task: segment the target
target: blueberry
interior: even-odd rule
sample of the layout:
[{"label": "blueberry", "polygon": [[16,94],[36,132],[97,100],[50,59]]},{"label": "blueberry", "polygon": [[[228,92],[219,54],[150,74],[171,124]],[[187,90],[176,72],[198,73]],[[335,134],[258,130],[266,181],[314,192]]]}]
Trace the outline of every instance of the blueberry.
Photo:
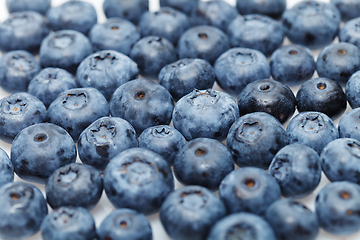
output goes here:
[{"label": "blueberry", "polygon": [[54,209],[64,206],[82,207],[90,210],[99,202],[103,189],[103,180],[99,171],[93,167],[85,164],[76,163],[72,163],[59,168],[51,174],[46,184],[46,199],[49,205]]},{"label": "blueberry", "polygon": [[276,153],[283,147],[288,144],[286,133],[284,128],[278,120],[269,114],[261,112],[254,112],[240,117],[231,127],[228,133],[227,140],[227,146],[233,154],[235,163],[240,167],[249,166],[253,166],[265,169],[267,169]]},{"label": "blueberry", "polygon": [[130,56],[138,65],[141,75],[152,78],[156,77],[162,68],[166,65],[176,61],[177,59],[176,51],[173,45],[170,41],[165,38],[160,37],[156,36],[148,36],[143,38],[136,42],[130,52]]},{"label": "blueberry", "polygon": [[92,4],[88,3],[89,2],[74,0],[70,0],[56,7],[53,7],[48,10],[46,15],[49,20],[49,24],[54,31],[62,30],[66,29],[70,29],[78,31],[84,34],[87,34],[93,25],[97,23],[97,14],[95,9]]},{"label": "blueberry", "polygon": [[199,185],[214,191],[218,189],[220,183],[227,174],[234,170],[234,162],[231,154],[227,147],[217,140],[206,138],[196,138],[187,143],[181,148],[176,156],[174,163],[174,173],[179,182],[185,185]]},{"label": "blueberry", "polygon": [[40,123],[28,127],[22,130],[16,137],[13,142],[11,149],[11,158],[16,174],[21,178],[25,180],[34,182],[45,183],[50,175],[57,169],[67,164],[75,162],[76,158],[76,148],[74,142],[70,136],[65,130],[58,126],[50,123]]},{"label": "blueberry", "polygon": [[96,239],[96,228],[94,220],[92,216],[86,209],[79,207],[60,207],[47,215],[44,219],[41,225],[41,233],[43,240],[65,240],[69,239],[80,240],[91,240]]},{"label": "blueberry", "polygon": [[27,93],[22,92],[16,93],[0,100],[0,139],[6,142],[11,143],[18,133],[23,129],[29,126],[39,123],[45,122],[46,118],[46,108],[40,100],[33,96]]},{"label": "blueberry", "polygon": [[119,153],[107,166],[104,175],[104,188],[107,196],[112,204],[117,208],[130,208],[145,214],[147,215],[155,213],[158,211],[166,197],[170,192],[174,190],[174,181],[170,166],[161,156],[156,153],[146,149],[140,148],[132,148]]},{"label": "blueberry", "polygon": [[318,153],[310,147],[300,144],[292,144],[284,147],[275,155],[269,167],[269,172],[276,180],[281,188],[281,192],[284,197],[299,198],[305,197],[313,192],[319,184],[321,177],[321,162]]},{"label": "blueberry", "polygon": [[325,114],[330,118],[334,119],[341,115],[345,111],[347,103],[346,96],[341,87],[337,82],[327,78],[316,78],[305,81],[302,85],[298,91],[296,96],[297,104],[297,108],[299,112],[310,111],[314,111],[321,112]]},{"label": "blueberry", "polygon": [[109,115],[109,107],[105,97],[98,90],[94,88],[76,88],[61,92],[57,98],[51,103],[48,109],[48,113],[47,117],[49,122],[53,123],[60,126],[66,130],[72,137],[76,141],[83,130],[87,127],[93,122],[99,118]]},{"label": "blueberry", "polygon": [[170,93],[162,86],[150,80],[144,79],[137,79],[126,83],[117,88],[112,97],[110,103],[110,111],[112,116],[122,118],[128,121],[135,129],[138,135],[139,134],[148,127],[165,124],[166,125],[171,123],[171,115],[174,107],[174,103]]},{"label": "blueberry", "polygon": [[51,0],[34,0],[30,1],[26,0],[6,0],[6,6],[9,12],[10,13],[22,11],[34,11],[44,15],[48,9],[49,9],[51,4]]},{"label": "blueberry", "polygon": [[175,128],[181,132],[188,141],[200,137],[212,138],[221,141],[225,140],[229,129],[239,116],[239,112],[238,107],[234,99],[228,94],[215,90],[210,89],[206,90],[196,90],[195,90],[181,98],[174,107],[173,116],[173,124]]},{"label": "blueberry", "polygon": [[310,48],[315,49],[321,48],[331,43],[338,33],[339,27],[341,20],[341,15],[338,9],[332,3],[328,3],[317,1],[301,1],[289,9],[285,10],[282,16],[282,21],[286,35],[292,43],[304,45]]},{"label": "blueberry", "polygon": [[281,198],[281,193],[279,185],[273,177],[264,170],[252,167],[245,167],[240,169],[239,169],[232,172],[225,177],[221,183],[219,189],[219,194],[227,209],[227,213],[246,212],[253,213],[259,215],[264,215],[267,209],[272,203]]},{"label": "blueberry", "polygon": [[80,64],[77,70],[77,80],[78,84],[82,87],[92,87],[97,89],[109,100],[116,89],[121,85],[133,79],[137,78],[139,70],[136,63],[131,59],[127,56],[123,54],[116,51],[110,50],[106,50],[94,53],[86,57]]},{"label": "blueberry", "polygon": [[198,186],[188,186],[179,189],[169,195],[161,207],[160,214],[160,219],[163,226],[170,237],[175,240],[180,240],[185,239],[189,240],[206,239],[207,236],[211,228],[215,223],[226,215],[226,210],[222,201],[211,192],[205,188]]},{"label": "blueberry", "polygon": [[299,45],[295,44],[291,44],[286,46],[283,46],[274,51],[271,57],[270,61],[271,73],[274,79],[283,83],[289,86],[297,85],[303,81],[309,79],[313,76],[316,66],[313,55],[310,50],[304,46]]},{"label": "blueberry", "polygon": [[167,6],[181,11],[189,15],[192,13],[192,12],[197,6],[200,0],[160,0],[160,6],[163,7]]},{"label": "blueberry", "polygon": [[333,121],[326,115],[322,113],[318,112],[309,111],[300,113],[293,118],[289,123],[287,127],[286,132],[290,144],[296,143],[301,144],[308,146],[312,148],[320,155],[324,147],[330,142],[340,137],[337,129]]},{"label": "blueberry", "polygon": [[260,2],[256,0],[249,0],[245,1],[241,0],[236,0],[236,5],[240,13],[240,14],[244,15],[251,14],[260,14],[267,15],[271,17],[276,19],[280,18],[282,14],[286,8],[286,0],[264,0]]},{"label": "blueberry", "polygon": [[237,9],[230,5],[228,2],[220,0],[212,0],[210,1],[200,1],[196,8],[192,11],[191,18],[193,25],[209,25],[214,26],[225,32],[227,30],[228,26],[231,22],[231,21],[237,17],[238,13]]},{"label": "blueberry", "polygon": [[107,22],[95,24],[92,28],[89,33],[89,38],[92,44],[94,51],[109,50],[115,50],[126,55],[130,55],[130,51],[132,47],[140,38],[140,32],[133,23],[127,20],[119,18],[111,18],[106,21]]},{"label": "blueberry", "polygon": [[149,10],[149,0],[133,0],[129,1],[125,0],[105,0],[103,3],[103,9],[105,14],[107,18],[117,17],[126,19],[136,24],[139,22],[141,16],[145,11]]},{"label": "blueberry", "polygon": [[46,201],[39,189],[30,184],[22,182],[16,182],[14,183],[8,183],[0,188],[0,202],[2,203],[0,209],[0,217],[3,221],[0,221],[0,239],[21,239],[29,237],[36,233],[40,228],[41,223],[48,212]]},{"label": "blueberry", "polygon": [[358,213],[360,210],[360,185],[351,182],[344,181],[340,182],[336,182],[326,185],[319,193],[316,198],[315,207],[317,218],[321,227],[326,231],[336,235],[348,235],[359,231],[360,227],[360,217]]},{"label": "blueberry", "polygon": [[54,99],[55,100],[58,95],[62,92],[77,87],[76,82],[74,78],[70,73],[63,69],[57,68],[45,68],[38,73],[30,82],[28,86],[28,92],[36,97],[43,102],[46,107],[50,107],[49,106]]},{"label": "blueberry", "polygon": [[352,108],[356,108],[360,107],[360,71],[357,71],[351,76],[346,84],[345,91],[346,96],[347,100]]},{"label": "blueberry", "polygon": [[295,112],[296,100],[294,95],[290,88],[277,81],[269,79],[263,80],[258,80],[254,82],[250,83],[242,90],[238,96],[238,102],[239,110],[242,115],[253,112],[264,112],[268,113],[273,116],[277,119],[282,123],[286,122],[293,114]]},{"label": "blueberry", "polygon": [[9,157],[6,152],[2,149],[0,147],[0,187],[1,187],[6,184],[14,181],[14,168],[12,163]]},{"label": "blueberry", "polygon": [[82,132],[78,141],[78,152],[80,160],[84,163],[92,166],[101,171],[105,170],[107,165],[111,159],[121,152],[129,148],[136,147],[138,146],[137,136],[134,128],[124,119],[113,117],[103,117],[95,121]]},{"label": "blueberry", "polygon": [[206,60],[200,59],[181,59],[176,62],[169,64],[162,68],[158,76],[158,80],[160,85],[164,86],[171,94],[175,100],[177,100],[189,93],[195,89],[199,89],[200,90],[205,89],[212,88],[215,81],[215,72],[213,68]]},{"label": "blueberry", "polygon": [[62,68],[72,73],[74,73],[82,60],[87,56],[92,53],[92,48],[91,44],[89,40],[86,36],[79,32],[72,30],[62,30],[49,34],[42,42],[40,48],[39,56],[41,65],[43,68],[50,67],[57,67]]},{"label": "blueberry", "polygon": [[360,184],[360,167],[359,163],[360,155],[360,143],[358,140],[347,138],[341,138],[333,141],[326,145],[321,154],[321,158],[322,168],[325,174],[330,181],[348,181]]},{"label": "blueberry", "polygon": [[169,7],[164,7],[159,10],[155,12],[148,11],[143,14],[139,23],[140,28],[142,37],[149,36],[156,36],[163,37],[167,39],[174,45],[176,45],[181,35],[191,26],[189,18],[187,15],[179,11]]},{"label": "blueberry", "polygon": [[212,26],[207,26],[199,26],[193,27],[187,30],[179,39],[177,49],[180,59],[185,58],[199,58],[207,60],[210,64],[214,64],[216,60],[223,52],[227,51],[230,47],[228,38],[224,32],[217,28]]},{"label": "blueberry", "polygon": [[107,240],[111,239],[124,240],[130,239],[137,240],[152,240],[152,230],[148,220],[144,215],[133,210],[124,208],[116,210],[107,216],[103,221],[100,226],[98,230],[98,240]]},{"label": "blueberry", "polygon": [[263,15],[253,14],[243,16],[239,16],[231,22],[227,29],[227,33],[229,36],[230,45],[233,47],[241,47],[255,49],[260,51],[266,55],[271,55],[272,52],[282,45],[284,37],[284,33],[282,25],[277,21],[267,16]]},{"label": "blueberry", "polygon": [[356,0],[330,0],[330,2],[334,4],[339,10],[341,14],[341,17],[343,21],[347,21],[355,18],[360,17],[360,2],[359,2]]},{"label": "blueberry", "polygon": [[232,48],[221,55],[216,61],[214,66],[215,72],[217,78],[216,80],[220,87],[227,92],[233,95],[238,95],[242,90],[245,86],[251,82],[261,79],[265,79],[270,78],[270,66],[264,54],[259,51],[253,49],[243,48]]},{"label": "blueberry", "polygon": [[50,30],[48,26],[47,21],[44,16],[36,12],[30,11],[22,11],[10,14],[9,18],[2,23],[0,23],[0,48],[2,51],[23,50],[34,52],[37,52],[43,39],[48,35]]},{"label": "blueberry", "polygon": [[315,240],[318,234],[319,230],[319,225],[315,214],[305,206],[300,203],[295,201],[291,199],[281,199],[272,204],[266,211],[266,219],[272,227],[278,239],[285,240]]},{"label": "blueberry", "polygon": [[360,47],[360,36],[359,32],[360,28],[360,17],[358,17],[356,18],[351,20],[345,23],[343,27],[340,29],[339,34],[339,41],[342,42],[348,42],[353,44],[357,46],[358,47]]},{"label": "blueberry", "polygon": [[176,155],[181,148],[185,145],[186,141],[183,135],[179,131],[174,128],[167,125],[159,125],[157,126],[150,127],[144,130],[139,137],[139,147],[148,149],[153,151],[161,155],[169,164],[169,165],[173,165]]},{"label": "blueberry", "polygon": [[349,112],[345,113],[341,118],[338,124],[339,136],[341,138],[352,138],[357,140],[360,141],[360,108],[355,108]]},{"label": "blueberry", "polygon": [[274,232],[269,223],[262,218],[254,214],[248,213],[242,212],[244,213],[238,213],[232,214],[220,220],[213,226],[207,239],[208,240],[220,240],[241,239],[272,240],[276,240]]},{"label": "blueberry", "polygon": [[9,92],[25,92],[31,79],[39,73],[41,69],[40,65],[33,55],[26,51],[20,50],[16,50],[4,54],[0,59],[0,86],[5,90]]}]

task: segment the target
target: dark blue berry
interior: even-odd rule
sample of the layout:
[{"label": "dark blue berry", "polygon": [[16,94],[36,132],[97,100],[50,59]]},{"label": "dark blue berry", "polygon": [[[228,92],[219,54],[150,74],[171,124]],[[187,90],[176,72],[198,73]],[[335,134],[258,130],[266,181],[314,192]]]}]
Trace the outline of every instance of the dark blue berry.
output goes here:
[{"label": "dark blue berry", "polygon": [[141,16],[144,12],[149,10],[149,0],[133,0],[129,1],[117,0],[105,0],[103,3],[103,9],[105,14],[107,18],[111,18],[116,17],[126,19],[136,24],[139,22]]}]

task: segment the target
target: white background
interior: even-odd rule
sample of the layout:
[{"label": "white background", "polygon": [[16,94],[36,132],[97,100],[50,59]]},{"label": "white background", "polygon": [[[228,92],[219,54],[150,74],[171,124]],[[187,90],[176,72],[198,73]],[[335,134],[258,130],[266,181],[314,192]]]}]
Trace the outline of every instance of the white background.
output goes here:
[{"label": "white background", "polygon": [[[98,204],[91,212],[95,220],[97,227],[101,224],[102,220],[111,212],[115,209],[114,208],[107,198],[104,191],[102,198]],[[158,213],[153,215],[147,216],[151,224],[153,232],[153,240],[170,240],[163,228],[160,222]],[[298,200],[314,211],[314,204],[315,198],[320,189],[329,183],[323,173],[321,182],[317,189],[312,194],[305,198]],[[321,229],[317,240],[360,240],[360,233],[349,236],[340,237],[329,234],[322,230]],[[102,10],[102,0],[83,0],[93,4],[97,11],[98,17],[98,22],[102,23],[106,21],[106,18]],[[0,21],[2,22],[7,19],[8,15],[5,3],[5,0],[0,0]],[[150,4],[150,11],[155,11],[159,8],[159,4],[158,0],[149,0]],[[0,141],[0,147],[4,149],[10,156],[10,151],[11,145]],[[52,6],[57,6],[65,2],[67,0],[52,0]],[[287,8],[291,7],[300,0],[287,0]],[[38,240],[42,239],[40,233],[38,233],[28,240]],[[0,89],[0,98],[10,95],[10,94]],[[44,185],[38,184],[35,184],[45,195]],[[236,0],[224,0],[234,6]],[[182,186],[176,181],[175,187],[178,188]],[[317,51],[313,51],[315,58],[318,54],[319,50]],[[14,181],[23,181],[16,176]],[[299,86],[292,89],[295,94]],[[289,40],[284,40],[285,45],[289,44]],[[337,118],[334,123],[338,124],[340,118]],[[214,88],[219,90],[218,86],[215,84]],[[321,0],[319,1],[329,2],[329,0]],[[346,112],[350,110],[349,105]],[[317,77],[316,72],[313,77]],[[50,206],[48,211],[51,211]]]}]

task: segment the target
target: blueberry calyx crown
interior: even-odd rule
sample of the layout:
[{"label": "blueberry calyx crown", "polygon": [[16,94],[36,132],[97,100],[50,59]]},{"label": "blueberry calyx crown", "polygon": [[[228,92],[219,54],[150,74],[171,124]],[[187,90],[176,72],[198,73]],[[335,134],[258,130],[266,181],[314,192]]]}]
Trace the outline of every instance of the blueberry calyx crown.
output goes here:
[{"label": "blueberry calyx crown", "polygon": [[349,151],[352,155],[358,158],[360,158],[360,145],[354,141],[350,141],[352,142],[349,142],[346,144]]},{"label": "blueberry calyx crown", "polygon": [[62,102],[62,105],[66,108],[72,110],[78,109],[82,107],[87,105],[87,96],[85,92],[80,92],[76,93],[68,94]]},{"label": "blueberry calyx crown", "polygon": [[192,190],[194,191],[189,190],[191,191],[186,191],[181,193],[180,198],[180,204],[185,208],[192,210],[197,210],[203,208],[207,205],[208,197],[206,194],[198,190]]},{"label": "blueberry calyx crown", "polygon": [[108,67],[112,65],[114,65],[115,61],[119,60],[118,59],[110,53],[106,53],[102,52],[100,54],[96,55],[91,58],[90,63],[91,69],[104,70]]},{"label": "blueberry calyx crown", "polygon": [[155,173],[155,170],[153,164],[149,162],[145,159],[135,157],[129,161],[128,162],[123,164],[123,166],[121,170],[121,174],[123,175],[127,175],[128,181],[130,183],[137,185],[144,185],[151,182],[154,177]]},{"label": "blueberry calyx crown", "polygon": [[60,33],[56,34],[55,32],[55,34],[51,40],[49,42],[50,47],[54,48],[63,49],[67,48],[74,43],[75,43],[75,38],[77,37],[73,34],[65,33]]},{"label": "blueberry calyx crown", "polygon": [[261,126],[259,122],[255,121],[248,121],[243,124],[241,128],[239,127],[236,133],[235,138],[236,140],[241,142],[246,141],[254,141],[262,136],[262,131],[263,131]]},{"label": "blueberry calyx crown", "polygon": [[236,63],[238,63],[237,66],[246,66],[255,63],[257,61],[253,53],[251,52],[246,52],[238,51],[232,55],[235,60]]},{"label": "blueberry calyx crown", "polygon": [[18,98],[14,99],[8,99],[3,102],[2,109],[2,113],[10,114],[15,115],[19,115],[23,113],[27,107],[28,106],[28,102],[24,99],[21,99]]},{"label": "blueberry calyx crown", "polygon": [[107,125],[106,123],[102,122],[100,122],[97,126],[93,126],[93,127],[89,132],[90,134],[89,139],[90,137],[90,142],[98,143],[99,144],[103,144],[107,143],[113,139],[116,135],[117,132],[115,126],[113,125]]},{"label": "blueberry calyx crown", "polygon": [[15,210],[16,209],[24,209],[28,207],[29,201],[31,199],[34,197],[34,192],[32,188],[28,186],[20,185],[13,185],[11,186],[5,190],[5,192],[8,196],[10,198],[11,208]]},{"label": "blueberry calyx crown", "polygon": [[27,22],[31,22],[33,21],[33,17],[25,12],[18,12],[16,13],[11,15],[4,23],[4,24],[14,26],[12,27],[16,27],[20,26],[20,27],[24,26]]},{"label": "blueberry calyx crown", "polygon": [[172,133],[171,129],[170,129],[166,127],[157,127],[152,130],[152,135],[156,137],[164,137],[168,136]]},{"label": "blueberry calyx crown", "polygon": [[225,239],[255,239],[257,238],[256,231],[250,224],[244,223],[240,223],[235,225],[234,225],[227,229],[226,232],[224,240]]},{"label": "blueberry calyx crown", "polygon": [[298,5],[296,10],[300,13],[299,14],[305,15],[306,17],[319,15],[320,14],[323,12],[323,7],[324,5],[314,1],[303,1],[305,2],[300,2],[302,3]]},{"label": "blueberry calyx crown", "polygon": [[11,56],[8,60],[7,65],[16,71],[25,72],[29,71],[35,68],[35,63],[30,59],[26,56],[20,53],[18,53],[11,55]]},{"label": "blueberry calyx crown", "polygon": [[74,170],[71,166],[67,168],[66,168],[61,171],[60,170],[57,176],[56,175],[57,181],[57,182],[62,184],[67,185],[71,184],[78,176],[79,169]]},{"label": "blueberry calyx crown", "polygon": [[318,114],[308,114],[301,124],[301,127],[305,130],[303,131],[317,133],[323,129],[324,129],[325,125],[325,124],[324,120],[322,116]]}]

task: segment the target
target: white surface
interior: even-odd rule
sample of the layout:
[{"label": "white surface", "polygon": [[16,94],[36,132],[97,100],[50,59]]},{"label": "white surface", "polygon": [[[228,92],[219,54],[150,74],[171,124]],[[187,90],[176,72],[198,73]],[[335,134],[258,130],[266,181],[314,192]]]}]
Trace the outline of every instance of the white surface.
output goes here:
[{"label": "white surface", "polygon": [[[115,209],[114,208],[107,198],[104,191],[102,198],[98,204],[91,212],[96,222],[97,227],[101,224],[102,220],[111,212]],[[159,214],[148,216],[153,232],[153,240],[170,240],[163,228],[159,219]],[[322,187],[329,183],[329,182],[323,174],[322,179],[317,189],[312,194],[305,198],[298,200],[314,211],[314,207],[315,197]],[[360,240],[360,233],[349,236],[340,237],[329,234],[320,229],[320,233],[316,240]],[[106,18],[102,10],[102,0],[83,0],[93,4],[97,11],[98,17],[98,22],[102,23],[106,21]],[[6,8],[5,0],[0,0],[0,21],[3,22],[9,15]],[[159,4],[158,0],[149,0],[150,4],[150,10],[154,11],[159,8]],[[4,149],[10,156],[10,151],[11,145],[0,141],[0,147]],[[67,0],[52,0],[52,6],[57,6],[65,2]],[[42,240],[40,232],[27,240]],[[296,3],[300,0],[287,0],[288,8],[293,6]],[[10,94],[0,89],[0,98],[10,95]],[[38,184],[33,184],[36,186],[45,194],[44,185]],[[235,0],[225,0],[234,6],[235,4]],[[182,186],[176,180],[175,187],[178,188]],[[16,176],[14,181],[23,181]],[[315,51],[313,55],[317,56],[320,51]],[[285,45],[289,44],[289,40],[284,40]],[[338,124],[340,118],[337,118],[334,123]],[[295,93],[299,87],[292,88]],[[213,88],[219,90],[217,85]],[[329,2],[329,0],[321,0],[325,2]],[[346,112],[350,110],[348,106]],[[317,77],[316,73],[313,77]],[[50,206],[48,211],[51,211]]]}]

